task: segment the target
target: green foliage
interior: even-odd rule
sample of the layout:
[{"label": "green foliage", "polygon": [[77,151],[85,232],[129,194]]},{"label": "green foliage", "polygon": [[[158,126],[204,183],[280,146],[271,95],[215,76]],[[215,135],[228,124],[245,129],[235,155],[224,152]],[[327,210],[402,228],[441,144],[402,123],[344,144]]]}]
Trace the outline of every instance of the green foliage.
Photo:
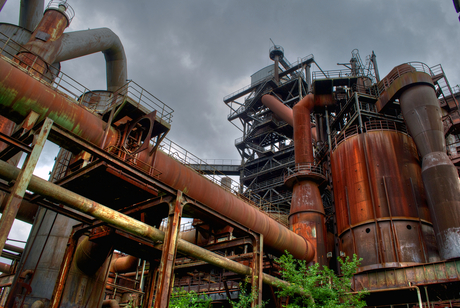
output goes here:
[{"label": "green foliage", "polygon": [[[282,268],[281,273],[282,277],[291,284],[290,286],[280,285],[278,295],[284,297],[289,297],[289,303],[286,307],[290,308],[305,307],[310,307],[345,308],[352,307],[361,308],[367,305],[362,298],[368,293],[362,292],[355,294],[351,294],[351,279],[362,259],[358,259],[354,254],[351,261],[348,256],[345,261],[338,259],[341,265],[342,276],[338,277],[332,270],[325,266],[321,270],[319,264],[307,267],[306,262],[296,259],[286,251],[286,254],[280,257],[277,261]],[[311,297],[297,295],[302,292],[311,295]]]},{"label": "green foliage", "polygon": [[[233,301],[231,300],[229,301],[232,308],[247,308],[251,307],[251,303],[255,300],[257,299],[258,291],[255,287],[251,287],[251,292],[247,292],[248,286],[247,288],[249,276],[248,276],[244,282],[245,283],[240,283],[240,293],[238,299],[238,301]],[[268,303],[263,301],[261,305],[257,305],[254,307],[258,308],[262,308]]]},{"label": "green foliage", "polygon": [[169,307],[174,308],[189,308],[187,307],[196,308],[207,308],[211,306],[212,299],[203,293],[201,295],[193,291],[188,292],[183,289],[177,292],[174,292],[170,298]]}]

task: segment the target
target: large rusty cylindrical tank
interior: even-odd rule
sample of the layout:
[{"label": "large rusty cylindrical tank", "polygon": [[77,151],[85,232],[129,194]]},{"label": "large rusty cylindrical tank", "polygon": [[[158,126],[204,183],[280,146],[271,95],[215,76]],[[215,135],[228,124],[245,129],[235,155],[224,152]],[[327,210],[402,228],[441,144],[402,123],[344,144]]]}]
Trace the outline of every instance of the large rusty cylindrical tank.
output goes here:
[{"label": "large rusty cylindrical tank", "polygon": [[367,132],[348,136],[336,146],[331,155],[331,160],[338,233],[340,241],[340,250],[348,256],[356,254],[362,259],[361,270],[385,267],[396,267],[419,263],[433,262],[439,260],[430,214],[427,206],[417,151],[412,138],[405,133],[385,126],[385,130],[379,129],[377,123],[366,123]]}]

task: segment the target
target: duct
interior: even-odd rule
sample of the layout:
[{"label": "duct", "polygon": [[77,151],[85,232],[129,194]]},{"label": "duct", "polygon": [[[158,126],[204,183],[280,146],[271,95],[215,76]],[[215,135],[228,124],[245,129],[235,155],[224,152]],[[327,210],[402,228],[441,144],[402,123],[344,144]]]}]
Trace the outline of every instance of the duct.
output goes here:
[{"label": "duct", "polygon": [[125,273],[135,271],[137,268],[139,258],[132,256],[125,256],[112,260],[110,266],[110,272],[119,273]]},{"label": "duct", "polygon": [[59,43],[60,47],[59,52],[57,53],[55,61],[59,62],[68,60],[98,52],[103,52],[106,62],[107,86],[107,90],[114,92],[125,84],[127,80],[127,61],[123,46],[117,35],[111,30],[106,28],[88,30],[72,32],[63,34]]},{"label": "duct", "polygon": [[48,8],[45,12],[43,17],[32,34],[29,40],[24,46],[27,50],[20,51],[15,60],[19,63],[24,64],[31,68],[30,72],[38,78],[42,79],[44,74],[46,74],[49,70],[49,64],[54,63],[55,56],[58,50],[61,36],[65,29],[69,25],[70,21],[69,17],[66,15],[65,6],[59,6],[59,9],[52,9]]},{"label": "duct", "polygon": [[432,218],[440,255],[443,260],[460,257],[460,217],[460,182],[456,168],[446,153],[446,146],[441,118],[441,109],[432,86],[425,84],[419,84],[404,88],[400,96],[400,104],[404,119],[422,157],[422,177]]},{"label": "duct", "polygon": [[276,115],[291,126],[294,126],[293,117],[293,113],[292,109],[282,103],[272,95],[264,95],[261,99],[262,103],[268,108]]},{"label": "duct", "polygon": [[81,243],[78,246],[74,256],[76,265],[84,274],[88,276],[92,276],[104,263],[112,250],[112,246],[110,243],[100,244],[92,243],[86,235]]},{"label": "duct", "polygon": [[[0,113],[17,123],[21,123],[32,110],[41,115],[37,122],[44,120],[47,117],[54,119],[55,123],[75,134],[96,145],[101,146],[104,139],[104,132],[108,124],[99,119],[94,115],[85,109],[77,105],[77,103],[61,95],[56,95],[56,91],[39,81],[33,78],[1,59],[0,62]],[[119,133],[114,127],[109,127],[108,131],[106,144],[116,144],[119,137]]]},{"label": "duct", "polygon": [[[108,224],[137,236],[154,242],[164,240],[164,232],[128,216],[97,203],[40,178],[36,176],[32,176],[28,189],[36,193],[88,214]],[[179,239],[177,246],[177,251],[208,263],[242,275],[250,275],[252,270],[247,266],[231,260],[200,247]],[[8,180],[13,180],[18,177],[20,170],[15,167],[10,165],[3,161],[0,161],[0,178]],[[270,275],[263,273],[263,282],[276,287],[280,284],[289,286],[290,284]],[[300,290],[301,294],[308,296],[309,295]]]},{"label": "duct", "polygon": [[294,145],[296,169],[297,173],[293,175],[297,177],[296,182],[293,187],[292,199],[289,220],[290,225],[296,233],[304,237],[313,245],[316,252],[315,261],[321,265],[327,265],[326,239],[327,235],[325,224],[325,214],[318,185],[308,174],[307,170],[311,170],[314,165],[311,126],[311,113],[314,107],[314,96],[310,94],[301,99],[293,108],[294,124]]},{"label": "duct", "polygon": [[[291,126],[294,127],[293,109],[292,109],[284,104],[278,99],[271,95],[267,94],[267,95],[262,96],[261,101],[266,107],[270,109],[273,113]],[[311,129],[312,139],[317,140],[317,129],[313,126]]]},{"label": "duct", "polygon": [[188,231],[182,232],[179,233],[179,237],[184,240],[190,243],[200,246],[204,246],[208,244],[210,239],[209,235],[196,229],[193,229]]},{"label": "duct", "polygon": [[[180,191],[186,191],[186,195],[196,200],[222,215],[264,236],[264,247],[282,254],[286,249],[297,259],[307,260],[312,256],[311,248],[307,242],[301,237],[292,232],[274,220],[254,206],[248,204],[234,195],[228,192],[199,174],[192,169],[182,164],[158,149],[155,157],[149,156],[148,151],[139,153],[139,160],[147,163],[147,165],[153,165],[154,169],[158,171],[160,181]],[[138,167],[144,167],[139,164]]]},{"label": "duct", "polygon": [[39,23],[42,18],[43,14],[44,4],[45,0],[21,0],[20,9],[19,22],[19,26],[31,31],[33,31]]},{"label": "duct", "polygon": [[[32,224],[34,221],[34,219],[38,209],[38,205],[30,202],[24,199],[21,203],[21,205],[16,216],[16,219],[20,220],[27,223]],[[9,194],[5,192],[1,191],[0,192],[0,213],[3,213],[5,205],[2,201],[7,199]]]},{"label": "duct", "polygon": [[[308,245],[304,239],[284,227],[256,208],[249,205],[243,201],[162,152],[157,150],[156,155],[149,155],[150,151],[139,152],[139,160],[152,166],[160,172],[162,182],[178,190],[186,190],[189,196],[246,227],[264,235],[264,245],[281,253],[287,250],[298,259],[304,259],[310,254]],[[37,80],[3,61],[0,61],[0,113],[18,122],[22,120],[32,111],[40,114],[42,119],[49,117],[57,124],[88,141],[101,147],[104,137],[104,133],[107,123],[61,95],[56,95],[56,92]],[[120,133],[114,127],[109,127],[105,147],[117,144]],[[139,167],[146,167],[140,163]]]},{"label": "duct", "polygon": [[68,6],[64,11],[64,6],[60,6],[59,9],[47,9],[43,17],[25,47],[33,53],[39,56],[29,60],[26,55],[19,54],[19,58],[24,62],[29,64],[34,63],[34,69],[42,74],[47,72],[48,64],[64,61],[102,51],[104,54],[106,62],[107,86],[108,90],[114,92],[125,84],[127,79],[127,65],[126,57],[123,46],[117,35],[107,28],[94,29],[63,34],[64,30],[70,23],[73,11]]},{"label": "duct", "polygon": [[[306,239],[311,247],[309,251],[316,252],[315,261],[323,265],[327,264],[326,252],[326,240],[325,215],[319,190],[318,185],[310,175],[314,165],[313,149],[312,142],[311,113],[316,104],[323,104],[323,100],[311,94],[309,94],[297,103],[292,110],[277,99],[270,95],[266,95],[262,97],[262,102],[275,113],[279,112],[279,116],[289,123],[292,112],[292,125],[294,129],[294,137],[295,173],[286,178],[286,184],[289,186],[293,185],[293,190],[289,220],[290,226],[292,230]],[[313,254],[310,259],[313,259]]]},{"label": "duct", "polygon": [[11,265],[3,263],[4,262],[0,262],[0,272],[2,272],[4,274],[9,274],[11,269]]}]

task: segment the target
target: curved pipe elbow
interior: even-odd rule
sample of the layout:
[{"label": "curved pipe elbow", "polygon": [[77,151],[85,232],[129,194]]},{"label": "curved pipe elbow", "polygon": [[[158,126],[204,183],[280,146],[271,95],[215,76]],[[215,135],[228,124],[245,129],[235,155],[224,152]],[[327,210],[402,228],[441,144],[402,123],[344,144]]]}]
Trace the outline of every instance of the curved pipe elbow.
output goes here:
[{"label": "curved pipe elbow", "polygon": [[84,273],[89,276],[92,276],[104,263],[112,249],[112,247],[109,243],[108,245],[92,243],[86,235],[81,243],[78,245],[74,256],[77,267]]},{"label": "curved pipe elbow", "polygon": [[306,254],[304,258],[307,264],[308,263],[314,260],[314,258],[316,254],[316,250],[314,244],[309,240],[305,238],[304,238],[306,242]]},{"label": "curved pipe elbow", "polygon": [[308,94],[299,101],[294,107],[295,108],[305,108],[311,113],[315,105],[315,98],[313,94]]},{"label": "curved pipe elbow", "polygon": [[291,126],[294,126],[293,113],[292,109],[285,105],[279,100],[273,96],[268,94],[267,94],[263,96],[262,96],[261,100],[264,105],[268,108],[276,115],[286,122]]},{"label": "curved pipe elbow", "polygon": [[112,260],[110,267],[110,272],[121,273],[125,273],[135,271],[137,267],[138,263],[138,258],[130,255],[129,256],[121,257],[114,260]]},{"label": "curved pipe elbow", "polygon": [[61,46],[56,56],[55,62],[64,61],[99,52],[103,53],[106,61],[107,89],[112,92],[123,86],[126,82],[127,78],[127,58],[121,41],[117,35],[111,30],[107,28],[94,29],[64,33],[61,38],[60,42]]}]

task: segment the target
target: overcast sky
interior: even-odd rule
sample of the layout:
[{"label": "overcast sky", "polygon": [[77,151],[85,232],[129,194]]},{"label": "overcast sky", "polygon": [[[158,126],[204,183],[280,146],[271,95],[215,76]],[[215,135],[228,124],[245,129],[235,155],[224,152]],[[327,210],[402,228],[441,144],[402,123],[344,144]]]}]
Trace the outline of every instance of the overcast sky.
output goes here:
[{"label": "overcast sky", "polygon": [[[286,57],[292,62],[309,54],[313,54],[317,63],[325,70],[340,69],[337,63],[349,62],[352,49],[358,48],[363,60],[374,50],[376,54],[381,77],[385,76],[393,67],[408,61],[421,61],[431,66],[442,64],[452,87],[460,83],[460,64],[457,60],[460,40],[460,23],[451,0],[284,0],[280,1],[230,0],[171,0],[165,1],[131,0],[68,0],[76,14],[67,32],[105,27],[112,29],[120,38],[124,46],[128,62],[128,76],[175,110],[171,131],[167,137],[203,159],[238,159],[239,155],[234,146],[234,139],[241,136],[240,132],[226,120],[229,110],[223,102],[223,97],[249,84],[251,74],[272,63],[268,56],[268,51],[271,46],[270,38],[277,44],[284,47]],[[100,53],[62,63],[63,71],[91,89],[106,89],[104,56]],[[19,0],[8,0],[0,14],[0,21],[17,24],[19,13]],[[48,148],[44,165],[52,164],[54,157]]]}]

